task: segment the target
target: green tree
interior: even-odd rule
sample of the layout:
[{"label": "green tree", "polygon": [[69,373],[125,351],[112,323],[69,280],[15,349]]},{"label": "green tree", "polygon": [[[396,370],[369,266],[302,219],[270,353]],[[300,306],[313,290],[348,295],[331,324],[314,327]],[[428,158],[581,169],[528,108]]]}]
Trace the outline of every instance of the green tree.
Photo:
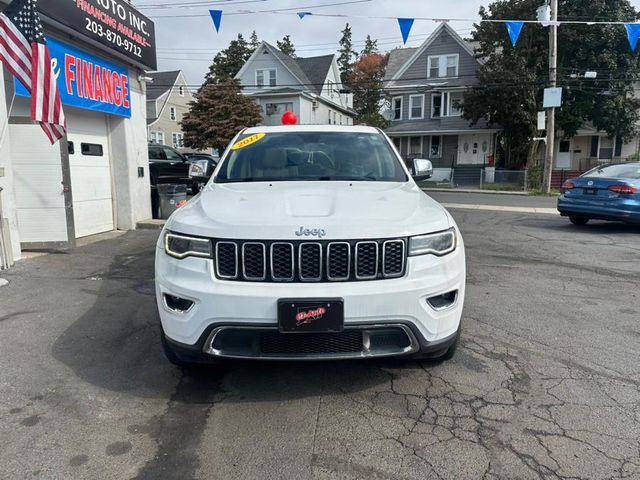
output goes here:
[{"label": "green tree", "polygon": [[260,43],[259,39],[255,30],[253,30],[250,37],[249,44],[249,49],[250,47],[252,53],[258,47]]},{"label": "green tree", "polygon": [[365,45],[361,53],[361,56],[368,55],[375,53],[378,53],[378,45],[377,47],[378,40],[372,40],[370,35],[368,34],[365,41]]},{"label": "green tree", "polygon": [[208,72],[205,77],[205,84],[212,83],[219,83],[234,78],[238,72],[251,55],[253,51],[242,35],[238,34],[237,39],[231,41],[228,47],[216,54],[210,67]]},{"label": "green tree", "polygon": [[337,61],[341,74],[341,79],[344,84],[352,71],[352,62],[357,56],[356,52],[353,50],[352,37],[352,31],[351,26],[347,23],[344,30],[342,30],[342,36],[339,42],[340,47],[338,53],[338,57]]},{"label": "green tree", "polygon": [[291,40],[290,35],[287,35],[283,37],[282,41],[277,41],[277,48],[283,53],[293,58],[297,57],[295,53],[295,48]]},{"label": "green tree", "polygon": [[190,109],[184,116],[181,123],[184,134],[184,140],[185,146],[196,149],[217,148],[221,153],[226,146],[242,128],[255,126],[262,121],[262,110],[252,98],[242,94],[238,80],[228,79],[217,83],[205,84],[195,96],[194,101],[190,103]]},{"label": "green tree", "polygon": [[[563,87],[563,105],[557,112],[557,129],[567,137],[573,136],[584,123],[592,122],[595,127],[623,140],[630,140],[636,133],[639,116],[640,101],[633,97],[634,81],[640,73],[639,57],[631,52],[624,29],[619,25],[576,25],[564,24],[558,30],[558,85]],[[542,110],[543,90],[548,80],[548,30],[535,25],[526,24],[517,45],[513,48],[503,23],[482,22],[476,25],[471,39],[478,42],[478,56],[484,60],[478,72],[479,85],[465,93],[463,103],[463,116],[474,124],[485,120],[504,129],[503,144],[507,163],[522,164],[534,157],[535,146],[531,139],[539,133],[536,129],[536,114]],[[559,17],[631,22],[638,18],[638,13],[627,0],[587,2],[583,0],[563,0],[560,4]],[[497,0],[479,11],[481,19],[502,19],[506,18],[533,19],[540,0]],[[596,71],[598,76],[596,80],[583,79],[584,71]]]},{"label": "green tree", "polygon": [[358,61],[353,65],[352,71],[347,79],[354,96],[354,108],[357,112],[356,123],[386,128],[389,124],[380,114],[380,110],[383,103],[382,88],[383,90],[383,81],[388,60],[389,54],[372,53],[368,55],[362,55]]}]

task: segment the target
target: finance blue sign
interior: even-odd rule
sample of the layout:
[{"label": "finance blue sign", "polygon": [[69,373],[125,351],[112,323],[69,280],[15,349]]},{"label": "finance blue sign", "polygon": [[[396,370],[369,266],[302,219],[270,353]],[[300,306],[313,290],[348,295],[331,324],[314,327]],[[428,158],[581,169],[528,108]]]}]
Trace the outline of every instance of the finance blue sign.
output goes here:
[{"label": "finance blue sign", "polygon": [[[131,106],[130,85],[128,69],[92,55],[83,52],[76,48],[48,37],[47,39],[52,59],[52,65],[56,76],[62,104],[126,117],[131,117]],[[14,82],[16,95],[28,97],[29,93],[20,81],[14,78]]]}]

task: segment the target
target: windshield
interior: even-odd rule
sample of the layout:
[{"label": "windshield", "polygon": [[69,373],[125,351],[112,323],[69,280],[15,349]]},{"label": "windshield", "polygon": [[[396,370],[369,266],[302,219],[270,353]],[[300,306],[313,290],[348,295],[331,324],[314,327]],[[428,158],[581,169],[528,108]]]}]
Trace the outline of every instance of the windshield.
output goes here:
[{"label": "windshield", "polygon": [[640,164],[636,163],[631,164],[620,164],[594,168],[583,175],[583,177],[599,177],[610,178],[633,179],[640,179]]},{"label": "windshield", "polygon": [[244,135],[238,138],[214,180],[218,183],[260,181],[308,181],[312,180],[331,181],[372,181],[405,182],[407,178],[398,159],[383,135],[376,133],[342,132],[306,132],[295,131],[262,134]]}]

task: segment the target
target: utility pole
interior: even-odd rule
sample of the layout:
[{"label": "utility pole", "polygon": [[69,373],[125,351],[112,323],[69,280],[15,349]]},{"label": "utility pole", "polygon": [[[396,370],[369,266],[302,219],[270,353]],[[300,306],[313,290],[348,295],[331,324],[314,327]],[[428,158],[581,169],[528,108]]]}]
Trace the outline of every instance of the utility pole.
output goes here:
[{"label": "utility pole", "polygon": [[[555,155],[555,107],[548,108],[546,131],[546,149],[543,178],[543,191],[548,194],[551,188],[551,181]],[[549,87],[555,88],[557,85],[557,28],[558,6],[558,0],[550,0],[551,9],[550,13],[551,19],[551,23],[549,33]]]}]

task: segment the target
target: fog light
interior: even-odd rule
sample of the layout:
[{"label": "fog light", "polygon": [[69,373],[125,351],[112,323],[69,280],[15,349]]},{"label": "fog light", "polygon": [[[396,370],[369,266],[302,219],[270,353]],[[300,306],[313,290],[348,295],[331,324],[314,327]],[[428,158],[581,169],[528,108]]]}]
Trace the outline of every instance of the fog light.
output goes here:
[{"label": "fog light", "polygon": [[193,301],[185,299],[172,295],[164,294],[164,303],[167,308],[172,311],[180,313],[184,313],[191,309],[194,303]]},{"label": "fog light", "polygon": [[443,310],[453,305],[456,301],[458,293],[458,289],[444,294],[428,298],[427,301],[432,308],[436,310]]}]

